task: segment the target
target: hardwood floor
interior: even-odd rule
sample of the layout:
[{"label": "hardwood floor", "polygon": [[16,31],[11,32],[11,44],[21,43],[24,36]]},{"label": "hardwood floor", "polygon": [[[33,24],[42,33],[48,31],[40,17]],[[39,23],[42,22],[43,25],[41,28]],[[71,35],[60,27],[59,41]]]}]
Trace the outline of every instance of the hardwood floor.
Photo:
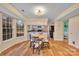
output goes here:
[{"label": "hardwood floor", "polygon": [[49,41],[50,47],[49,49],[46,47],[40,51],[40,55],[37,54],[39,53],[35,52],[33,55],[32,51],[32,48],[29,47],[30,45],[29,41],[20,43],[15,45],[4,51],[0,54],[1,56],[79,56],[79,50],[71,46],[69,46],[66,42],[56,41],[51,40]]}]

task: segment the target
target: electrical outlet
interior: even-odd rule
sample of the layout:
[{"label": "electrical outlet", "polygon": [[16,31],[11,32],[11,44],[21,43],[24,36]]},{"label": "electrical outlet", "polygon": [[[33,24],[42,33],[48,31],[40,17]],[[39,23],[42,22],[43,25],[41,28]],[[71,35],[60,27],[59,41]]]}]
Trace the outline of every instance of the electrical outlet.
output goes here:
[{"label": "electrical outlet", "polygon": [[75,44],[75,41],[73,41],[73,44]]}]

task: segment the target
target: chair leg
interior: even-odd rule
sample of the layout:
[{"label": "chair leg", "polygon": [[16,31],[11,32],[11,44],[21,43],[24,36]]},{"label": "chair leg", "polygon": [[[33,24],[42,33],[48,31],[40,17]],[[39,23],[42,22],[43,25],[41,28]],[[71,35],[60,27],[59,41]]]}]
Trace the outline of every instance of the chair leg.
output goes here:
[{"label": "chair leg", "polygon": [[48,42],[48,47],[50,50],[49,44]]},{"label": "chair leg", "polygon": [[38,56],[40,53],[40,49],[38,49]]},{"label": "chair leg", "polygon": [[38,56],[40,53],[40,47],[41,49],[40,45],[37,49],[38,49]]},{"label": "chair leg", "polygon": [[34,49],[35,46],[33,44],[33,55],[34,53],[35,47]]},{"label": "chair leg", "polygon": [[30,48],[32,44],[32,43],[31,41],[30,44]]}]

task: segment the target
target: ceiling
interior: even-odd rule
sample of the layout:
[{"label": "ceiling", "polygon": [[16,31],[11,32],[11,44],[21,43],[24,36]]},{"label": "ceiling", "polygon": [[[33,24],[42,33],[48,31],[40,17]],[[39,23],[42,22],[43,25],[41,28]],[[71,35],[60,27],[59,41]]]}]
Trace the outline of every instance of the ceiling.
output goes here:
[{"label": "ceiling", "polygon": [[79,8],[75,10],[64,17],[61,18],[61,20],[65,21],[66,20],[70,20],[68,19],[77,15],[79,15]]},{"label": "ceiling", "polygon": [[[46,11],[45,15],[41,16],[42,19],[43,18],[48,18],[48,21],[51,22],[52,21],[58,16],[66,9],[73,5],[72,3],[12,3],[13,6],[17,8],[16,9],[20,11],[23,15],[28,16],[30,18],[40,18],[40,17],[36,16],[34,13],[34,8],[39,6],[43,6],[46,10]],[[25,12],[22,11],[23,9],[24,11]]]}]

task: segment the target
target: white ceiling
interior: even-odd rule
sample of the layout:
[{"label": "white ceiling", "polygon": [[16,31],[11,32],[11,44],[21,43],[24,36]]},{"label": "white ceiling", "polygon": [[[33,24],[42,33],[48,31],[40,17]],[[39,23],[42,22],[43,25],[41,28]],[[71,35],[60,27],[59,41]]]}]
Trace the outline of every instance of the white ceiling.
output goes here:
[{"label": "white ceiling", "polygon": [[[28,16],[30,18],[41,18],[35,15],[33,10],[34,10],[35,7],[39,6],[43,6],[46,10],[47,11],[45,15],[41,17],[44,18],[48,18],[50,23],[52,21],[57,17],[57,16],[61,14],[61,12],[62,12],[66,9],[73,5],[72,3],[13,3],[11,4],[15,7],[22,13],[26,16]],[[24,10],[24,12],[21,11]]]},{"label": "white ceiling", "polygon": [[75,10],[64,17],[61,18],[61,20],[65,21],[66,20],[70,20],[68,19],[74,16],[79,15],[79,8]]}]

